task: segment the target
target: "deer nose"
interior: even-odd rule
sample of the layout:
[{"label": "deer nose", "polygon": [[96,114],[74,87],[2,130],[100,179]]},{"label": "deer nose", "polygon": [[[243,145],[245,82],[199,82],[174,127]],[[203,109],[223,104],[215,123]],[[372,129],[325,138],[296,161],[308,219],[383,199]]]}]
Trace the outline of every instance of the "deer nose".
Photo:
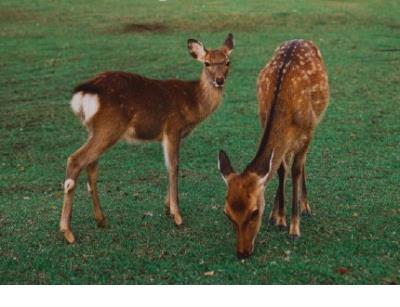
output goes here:
[{"label": "deer nose", "polygon": [[218,86],[222,86],[224,83],[225,79],[223,77],[220,77],[216,78],[216,83]]},{"label": "deer nose", "polygon": [[240,259],[245,259],[249,257],[250,257],[251,253],[247,251],[240,252],[242,251],[237,251],[237,257]]}]

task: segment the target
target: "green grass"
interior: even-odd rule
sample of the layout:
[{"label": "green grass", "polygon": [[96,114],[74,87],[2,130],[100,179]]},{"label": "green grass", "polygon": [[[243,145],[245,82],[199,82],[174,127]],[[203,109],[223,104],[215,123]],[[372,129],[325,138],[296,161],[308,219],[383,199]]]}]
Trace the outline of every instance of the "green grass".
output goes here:
[{"label": "green grass", "polygon": [[[399,106],[400,24],[398,17],[399,1],[264,1],[103,1],[20,1],[2,0],[0,4],[0,258],[0,283],[37,284],[127,284],[186,284],[190,283],[213,284],[345,284],[398,283],[400,279],[400,203]],[[73,86],[103,70],[126,70],[156,78],[197,78],[201,68],[186,51],[186,40],[191,37],[203,40],[206,46],[217,47],[229,32],[235,33],[236,45],[223,105],[184,142],[181,155],[180,198],[185,227],[177,230],[163,212],[167,178],[159,143],[136,146],[121,143],[106,153],[101,160],[99,186],[101,200],[110,228],[105,230],[96,228],[90,199],[85,188],[85,175],[81,176],[75,199],[72,226],[79,241],[74,245],[67,245],[58,231],[66,158],[85,141],[86,133],[70,110],[68,104]],[[225,188],[216,167],[217,152],[222,148],[228,151],[236,169],[243,169],[255,153],[260,134],[254,85],[258,72],[271,56],[277,45],[292,38],[311,39],[320,46],[328,68],[331,88],[331,103],[324,119],[318,128],[308,157],[309,195],[314,217],[302,219],[302,238],[294,243],[284,234],[263,224],[254,256],[243,262],[236,260],[232,227],[222,213]],[[134,32],[132,24],[154,25],[158,31]],[[266,203],[271,204],[276,186],[276,179],[266,189]],[[213,277],[203,274],[214,270]],[[286,205],[290,204],[290,188]]]}]

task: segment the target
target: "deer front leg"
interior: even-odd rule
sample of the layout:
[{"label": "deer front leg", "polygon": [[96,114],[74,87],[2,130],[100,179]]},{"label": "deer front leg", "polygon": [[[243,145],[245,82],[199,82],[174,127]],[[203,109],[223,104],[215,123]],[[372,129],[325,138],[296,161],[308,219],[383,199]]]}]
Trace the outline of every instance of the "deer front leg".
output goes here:
[{"label": "deer front leg", "polygon": [[301,152],[297,153],[294,159],[292,167],[292,205],[291,222],[290,227],[289,234],[293,239],[297,239],[300,235],[300,204],[302,197],[302,186],[304,166],[306,158],[307,150],[307,145]]},{"label": "deer front leg", "polygon": [[311,210],[310,206],[308,202],[307,194],[306,181],[305,171],[305,167],[303,164],[302,177],[302,187],[301,204],[300,209],[301,207],[301,214],[304,215],[311,216]]},{"label": "deer front leg", "polygon": [[178,180],[179,158],[179,153],[180,137],[165,135],[163,141],[163,147],[166,165],[168,172],[169,184],[168,182],[167,204],[167,208],[169,208],[169,215],[173,218],[176,225],[179,226],[182,224],[182,219],[179,208],[178,187]]},{"label": "deer front leg", "polygon": [[287,172],[287,168],[286,164],[283,160],[278,170],[279,180],[279,185],[276,194],[273,208],[272,209],[269,218],[270,223],[276,225],[280,229],[284,229],[286,226],[286,222],[284,206],[285,183],[286,179]]}]

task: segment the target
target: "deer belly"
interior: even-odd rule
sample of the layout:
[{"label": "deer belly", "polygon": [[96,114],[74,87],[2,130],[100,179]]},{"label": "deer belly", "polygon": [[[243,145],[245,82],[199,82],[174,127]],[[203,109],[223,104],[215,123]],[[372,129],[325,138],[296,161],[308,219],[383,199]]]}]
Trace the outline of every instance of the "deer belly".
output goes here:
[{"label": "deer belly", "polygon": [[161,141],[162,137],[161,138],[162,134],[160,130],[153,126],[154,127],[152,127],[130,126],[125,132],[122,136],[121,139],[133,144],[137,143],[153,141]]}]

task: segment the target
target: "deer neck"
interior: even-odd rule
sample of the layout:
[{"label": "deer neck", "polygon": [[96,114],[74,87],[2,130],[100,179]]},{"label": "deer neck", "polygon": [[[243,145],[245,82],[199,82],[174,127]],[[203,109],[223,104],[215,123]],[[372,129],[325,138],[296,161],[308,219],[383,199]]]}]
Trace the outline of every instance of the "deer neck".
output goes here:
[{"label": "deer neck", "polygon": [[223,88],[218,88],[214,86],[209,78],[204,68],[198,81],[196,89],[196,97],[198,108],[200,118],[203,119],[212,113],[219,105],[222,99],[223,93]]}]

